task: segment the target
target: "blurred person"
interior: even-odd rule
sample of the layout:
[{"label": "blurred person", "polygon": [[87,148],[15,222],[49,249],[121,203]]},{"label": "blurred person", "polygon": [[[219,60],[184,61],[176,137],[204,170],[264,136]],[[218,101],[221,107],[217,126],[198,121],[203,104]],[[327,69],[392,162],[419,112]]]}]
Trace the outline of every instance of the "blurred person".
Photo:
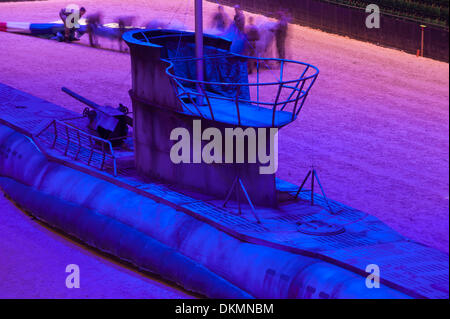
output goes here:
[{"label": "blurred person", "polygon": [[243,33],[245,32],[245,16],[242,10],[239,5],[235,5],[234,7],[235,11],[234,22],[236,29],[237,27],[238,32]]},{"label": "blurred person", "polygon": [[279,11],[277,15],[278,15],[278,21],[274,29],[278,58],[283,59],[285,59],[286,55],[286,49],[285,47],[288,28],[288,24],[290,19],[284,11]]},{"label": "blurred person", "polygon": [[231,25],[227,32],[226,36],[232,40],[232,43],[230,48],[230,52],[238,54],[244,54],[245,52],[247,39],[245,33],[245,17],[242,10],[241,10],[239,5],[235,5],[235,12],[234,21]]},{"label": "blurred person", "polygon": [[123,41],[122,37],[125,32],[126,32],[128,28],[132,27],[133,23],[135,19],[135,16],[118,16],[120,17],[116,17],[115,21],[118,25],[119,30],[118,35],[117,41],[119,42],[119,50],[123,52]]},{"label": "blurred person", "polygon": [[[256,57],[257,53],[256,49],[257,47],[257,43],[260,39],[260,33],[258,28],[254,23],[254,19],[253,17],[249,17],[248,21],[248,25],[246,28],[246,32],[245,32],[247,40],[247,43],[246,54],[251,57]],[[254,67],[256,63],[256,60],[252,59],[250,59],[248,63],[248,71],[250,75],[253,71]]]},{"label": "blurred person", "polygon": [[218,12],[214,14],[212,19],[211,28],[216,29],[223,32],[226,30],[228,23],[229,19],[227,15],[224,10],[223,6],[219,5],[218,8]]},{"label": "blurred person", "polygon": [[277,22],[271,21],[266,21],[258,26],[260,36],[260,40],[257,41],[256,48],[256,53],[258,57],[272,58],[274,55],[273,51],[275,44],[275,31]]},{"label": "blurred person", "polygon": [[91,14],[86,17],[87,29],[87,30],[89,37],[89,42],[92,47],[97,47],[98,45],[97,29],[103,24],[102,22],[103,20],[103,16],[101,12],[98,12]]}]

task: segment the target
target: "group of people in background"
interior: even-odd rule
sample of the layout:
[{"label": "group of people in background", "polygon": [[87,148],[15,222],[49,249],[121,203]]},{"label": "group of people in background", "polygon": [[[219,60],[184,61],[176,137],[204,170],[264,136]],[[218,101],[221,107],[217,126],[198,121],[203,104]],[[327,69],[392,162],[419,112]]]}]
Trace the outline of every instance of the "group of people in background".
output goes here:
[{"label": "group of people in background", "polygon": [[[262,56],[265,52],[260,52],[266,50],[274,41],[278,58],[282,59],[286,59],[286,41],[289,22],[290,18],[287,12],[280,10],[277,14],[277,22],[269,24],[257,26],[253,17],[251,15],[247,20],[244,13],[238,4],[234,8],[234,16],[231,21],[225,11],[223,6],[219,5],[217,11],[212,18],[211,28],[216,30],[220,33],[228,36],[233,40],[231,51],[240,54],[256,57]],[[65,41],[75,41],[79,39],[75,35],[75,30],[80,34],[79,26],[74,26],[76,21],[73,21],[74,17],[81,18],[86,14],[86,9],[81,7],[75,16],[73,10],[68,10],[64,8],[58,13],[64,24],[65,29],[64,34],[60,37]],[[89,35],[90,44],[93,46],[98,46],[97,36],[111,30],[107,29],[100,33],[102,24],[102,15],[99,11],[86,16],[87,26],[86,31]],[[119,27],[117,32],[111,35],[106,34],[106,36],[120,40],[126,28],[130,26],[132,22],[132,17],[118,17],[116,21]],[[249,64],[249,73],[253,71],[255,62]],[[257,43],[262,41],[265,42],[262,46]],[[272,33],[268,38],[266,32]],[[163,27],[160,22],[157,27]]]},{"label": "group of people in background", "polygon": [[[235,11],[233,20],[231,21],[225,12],[224,7],[219,5],[218,10],[213,16],[212,19],[211,27],[224,33],[235,32],[238,34],[232,39],[244,39],[245,45],[241,46],[234,52],[251,56],[258,56],[262,53],[257,51],[257,41],[259,41],[261,37],[261,30],[255,24],[254,17],[250,16],[247,21],[243,11],[238,4],[234,7]],[[286,59],[286,42],[288,26],[290,19],[289,15],[285,11],[281,10],[277,13],[277,23],[267,31],[274,32],[274,36],[278,58],[282,59]],[[253,64],[249,66],[249,72],[251,73],[253,69]]]}]

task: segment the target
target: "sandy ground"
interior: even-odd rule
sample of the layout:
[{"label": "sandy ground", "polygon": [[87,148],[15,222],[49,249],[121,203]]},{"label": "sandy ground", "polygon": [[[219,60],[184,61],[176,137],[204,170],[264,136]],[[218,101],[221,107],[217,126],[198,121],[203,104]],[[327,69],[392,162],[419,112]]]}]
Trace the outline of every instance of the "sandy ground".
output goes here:
[{"label": "sandy ground", "polygon": [[[280,136],[279,177],[299,184],[311,165],[315,166],[329,197],[374,215],[404,235],[448,253],[449,249],[449,101],[449,65],[444,63],[365,43],[299,26],[290,26],[288,57],[316,65],[321,71],[298,120],[281,131]],[[0,81],[60,105],[79,111],[84,107],[60,91],[61,86],[66,86],[101,104],[131,104],[127,92],[130,87],[130,60],[128,54],[86,47],[87,38],[80,44],[67,44],[14,34],[0,33]],[[100,258],[89,258],[92,254],[41,229],[24,217],[14,217],[15,210],[6,200],[1,200],[2,219],[10,220],[9,227],[2,226],[2,237],[17,236],[23,227],[30,229],[30,239],[23,235],[20,249],[9,246],[2,239],[0,255],[11,268],[18,267],[14,277],[2,268],[1,276],[17,282],[16,288],[35,277],[16,261],[27,258],[44,265],[49,254],[34,255],[28,248],[35,244],[32,236],[40,236],[49,243],[57,238],[54,246],[61,246],[61,253],[55,248],[52,252],[55,263],[65,263],[68,250],[84,259],[90,266],[105,272],[114,271],[119,274],[127,271],[112,267]],[[91,12],[102,9],[107,23],[117,15],[137,15],[139,24],[154,18],[175,19],[193,28],[193,1],[185,0],[121,1],[117,0],[99,1],[77,1]],[[48,22],[57,20],[58,10],[70,2],[51,0],[45,2],[0,3],[0,21]],[[20,295],[20,291],[1,283],[0,294]],[[215,4],[205,2],[205,17],[209,17],[215,9]],[[35,271],[51,280],[53,274],[44,268]],[[102,47],[117,49],[117,44],[103,41]],[[147,279],[133,277],[139,286]],[[47,293],[52,294],[52,287],[47,287]],[[62,296],[68,296],[69,292],[61,292]],[[167,296],[161,287],[162,296]]]},{"label": "sandy ground", "polygon": [[[193,298],[189,294],[158,279],[143,275],[128,267],[83,246],[46,227],[18,209],[0,193],[0,232],[1,236],[0,247],[0,298],[174,298]],[[75,264],[79,266],[80,272],[80,289],[68,289],[65,284],[68,275],[65,271],[68,264]]]}]

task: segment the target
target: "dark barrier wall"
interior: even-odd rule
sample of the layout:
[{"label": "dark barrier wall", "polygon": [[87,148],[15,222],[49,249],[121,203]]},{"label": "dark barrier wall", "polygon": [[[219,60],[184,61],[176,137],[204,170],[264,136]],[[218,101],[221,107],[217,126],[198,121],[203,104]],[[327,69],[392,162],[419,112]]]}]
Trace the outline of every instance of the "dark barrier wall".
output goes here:
[{"label": "dark barrier wall", "polygon": [[[366,18],[369,14],[363,9],[314,0],[211,0],[230,6],[239,4],[244,10],[271,16],[281,8],[285,8],[291,13],[294,23],[320,29],[327,32],[348,36],[352,38],[402,50],[414,54],[420,49],[421,41],[421,30],[419,22],[393,16],[381,14],[379,29],[368,29],[365,25]],[[426,26],[424,33],[424,56],[447,62],[449,61],[449,29],[431,26]]]}]

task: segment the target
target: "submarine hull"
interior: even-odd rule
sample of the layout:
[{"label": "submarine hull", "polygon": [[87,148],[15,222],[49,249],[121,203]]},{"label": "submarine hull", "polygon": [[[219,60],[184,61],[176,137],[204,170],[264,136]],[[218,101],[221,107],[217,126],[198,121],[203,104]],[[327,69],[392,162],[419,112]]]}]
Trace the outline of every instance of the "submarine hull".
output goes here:
[{"label": "submarine hull", "polygon": [[133,264],[138,268],[155,273],[188,289],[212,298],[410,298],[406,294],[383,285],[378,289],[368,289],[365,284],[365,278],[355,273],[322,260],[240,240],[174,208],[118,186],[112,183],[48,159],[30,138],[4,125],[0,126],[0,186],[7,195],[22,208],[37,218],[67,234],[74,236],[89,245]]}]

